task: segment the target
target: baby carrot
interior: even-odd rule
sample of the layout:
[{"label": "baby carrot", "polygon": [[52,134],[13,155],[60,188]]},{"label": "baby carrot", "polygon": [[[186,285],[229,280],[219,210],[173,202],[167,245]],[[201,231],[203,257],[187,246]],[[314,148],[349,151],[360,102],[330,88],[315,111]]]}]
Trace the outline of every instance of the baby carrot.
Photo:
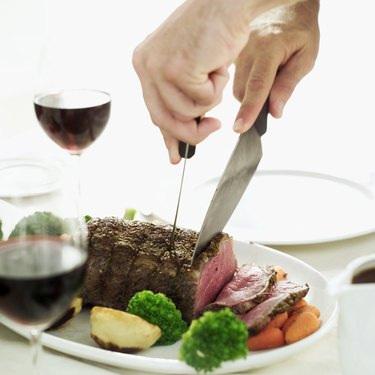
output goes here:
[{"label": "baby carrot", "polygon": [[[283,326],[284,335],[286,344],[290,344],[300,340],[308,336],[314,332],[318,329],[320,325],[320,321],[313,313],[309,311],[298,313],[294,313]],[[286,325],[290,319],[289,323],[286,327]]]},{"label": "baby carrot", "polygon": [[250,336],[247,341],[247,346],[250,351],[253,350],[253,351],[267,349],[274,348],[285,345],[284,335],[280,328],[272,327],[273,326],[268,326],[261,331],[261,332],[254,336]]}]

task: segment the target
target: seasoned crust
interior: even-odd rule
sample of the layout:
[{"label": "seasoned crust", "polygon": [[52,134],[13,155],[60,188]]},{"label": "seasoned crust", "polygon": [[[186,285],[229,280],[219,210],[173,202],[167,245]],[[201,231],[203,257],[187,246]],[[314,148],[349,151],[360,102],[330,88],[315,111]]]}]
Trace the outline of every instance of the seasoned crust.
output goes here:
[{"label": "seasoned crust", "polygon": [[84,298],[85,304],[104,306],[122,310],[126,310],[129,299],[137,292],[143,290],[151,290],[156,293],[160,292],[172,299],[178,308],[182,311],[184,319],[189,323],[194,316],[195,297],[203,267],[219,253],[221,243],[228,241],[230,237],[226,234],[219,234],[212,240],[207,248],[199,255],[191,267],[191,259],[198,236],[197,232],[192,230],[177,228],[175,234],[175,240],[173,248],[169,245],[173,227],[169,225],[158,225],[146,222],[125,220],[113,217],[91,219],[87,224],[88,228],[89,256],[85,283]]}]

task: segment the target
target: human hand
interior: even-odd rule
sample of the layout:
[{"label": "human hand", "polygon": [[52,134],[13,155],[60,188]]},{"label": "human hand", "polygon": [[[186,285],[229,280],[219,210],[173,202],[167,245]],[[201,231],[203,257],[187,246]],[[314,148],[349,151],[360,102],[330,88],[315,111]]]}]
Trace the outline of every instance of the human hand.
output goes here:
[{"label": "human hand", "polygon": [[312,70],[318,53],[320,33],[318,24],[319,0],[303,0],[298,3],[277,8],[262,15],[252,22],[250,36],[247,44],[235,61],[236,66],[233,87],[234,97],[242,102],[233,127],[236,132],[242,133],[248,130],[253,124],[268,96],[269,98],[269,112],[273,117],[278,118],[282,116],[283,108],[301,79]]},{"label": "human hand", "polygon": [[220,120],[210,117],[203,117],[198,126],[194,118],[202,116],[221,101],[223,90],[229,78],[228,69],[248,41],[250,22],[260,14],[282,3],[289,2],[294,0],[271,0],[266,2],[262,0],[238,0],[234,2],[226,0],[187,0],[161,24],[159,28],[146,38],[133,52],[133,65],[139,77],[142,87],[144,99],[153,123],[159,127],[163,135],[171,163],[175,164],[179,162],[178,144],[179,140],[195,145],[201,142],[210,134],[220,128]]}]

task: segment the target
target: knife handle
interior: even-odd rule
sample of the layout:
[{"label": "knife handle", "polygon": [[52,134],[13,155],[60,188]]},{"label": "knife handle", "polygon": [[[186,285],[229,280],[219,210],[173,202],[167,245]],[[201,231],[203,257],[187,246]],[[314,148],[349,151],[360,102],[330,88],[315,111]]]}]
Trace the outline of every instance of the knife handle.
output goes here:
[{"label": "knife handle", "polygon": [[262,136],[267,130],[267,126],[268,106],[268,99],[267,99],[264,104],[254,124],[254,125],[256,128],[259,135]]},{"label": "knife handle", "polygon": [[[196,146],[195,145],[191,145],[181,141],[179,141],[179,155],[183,158],[185,158],[190,159],[195,153]],[[199,124],[201,120],[201,117],[196,117],[195,120],[197,124]]]}]

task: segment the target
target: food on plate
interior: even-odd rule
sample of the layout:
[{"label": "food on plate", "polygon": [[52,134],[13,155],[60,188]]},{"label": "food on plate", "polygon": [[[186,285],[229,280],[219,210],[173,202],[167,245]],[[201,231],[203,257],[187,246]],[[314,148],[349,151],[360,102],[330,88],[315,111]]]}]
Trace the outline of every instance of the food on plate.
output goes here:
[{"label": "food on plate", "polygon": [[[305,299],[309,289],[308,284],[300,284],[288,279],[287,271],[278,265],[238,264],[234,253],[232,237],[225,233],[217,234],[191,266],[191,260],[198,233],[192,230],[177,228],[173,248],[170,243],[172,226],[111,217],[93,218],[87,222],[89,255],[83,293],[84,303],[88,305],[101,306],[134,314],[166,331],[163,327],[160,307],[167,301],[173,306],[172,321],[178,315],[178,322],[184,321],[191,326],[182,334],[187,327],[184,322],[181,331],[172,325],[171,332],[177,331],[178,335],[164,335],[171,341],[163,341],[163,334],[157,344],[175,342],[182,333],[180,358],[198,370],[209,371],[219,366],[222,361],[246,356],[242,350],[264,350],[293,343],[316,331],[320,327],[319,311],[316,307],[309,305]],[[232,323],[226,325],[218,322],[219,316],[234,320],[233,326],[240,332],[241,343],[223,345],[231,334]],[[207,331],[216,327],[215,332],[204,335],[202,326],[208,326]],[[160,295],[164,296],[158,303],[150,301]],[[207,340],[204,348],[199,346],[205,336]],[[147,314],[141,313],[149,308]]]},{"label": "food on plate", "polygon": [[296,308],[295,307],[294,312],[309,312],[313,313],[318,319],[320,316],[320,310],[315,306],[307,304],[308,305],[306,305],[302,307]]},{"label": "food on plate", "polygon": [[179,352],[179,358],[194,368],[198,371],[208,372],[220,367],[222,362],[232,360],[234,360],[247,357],[247,348],[246,344],[248,335],[247,326],[237,318],[235,314],[228,308],[224,308],[218,311],[207,311],[199,318],[193,321],[190,326],[188,331],[183,334],[182,341]]},{"label": "food on plate", "polygon": [[223,288],[213,302],[206,306],[204,310],[216,310],[225,307],[229,307],[233,311],[237,313],[244,313],[254,307],[267,298],[269,290],[276,282],[276,272],[273,266],[263,266],[252,264],[249,265],[245,264],[238,268],[233,277]]},{"label": "food on plate", "polygon": [[250,334],[257,334],[268,324],[275,315],[287,311],[297,303],[301,299],[305,297],[309,289],[307,285],[302,286],[291,281],[287,280],[283,280],[273,285],[273,286],[267,293],[267,298],[262,302],[248,311],[242,314],[238,314],[239,319],[245,322],[248,328]]},{"label": "food on plate", "polygon": [[287,278],[287,274],[283,268],[277,265],[273,267],[276,272],[276,277],[277,281],[285,280]]},{"label": "food on plate", "polygon": [[123,219],[128,220],[133,220],[136,214],[137,210],[134,208],[126,208],[123,216]]},{"label": "food on plate", "polygon": [[182,314],[183,319],[188,323],[201,312],[204,307],[213,301],[222,288],[232,279],[237,267],[237,262],[234,254],[232,238],[223,233],[218,234],[198,257],[192,266],[190,265],[194,247],[199,234],[195,231],[177,228],[173,248],[169,245],[173,227],[169,225],[158,225],[146,222],[125,220],[114,217],[94,218],[87,223],[89,254],[87,268],[87,274],[84,285],[84,303],[94,305],[109,307],[120,310],[126,310],[130,298],[136,293],[143,290],[150,290],[156,293],[163,293],[173,301]]},{"label": "food on plate", "polygon": [[285,345],[285,341],[284,334],[280,328],[271,326],[268,326],[265,328],[255,336],[249,336],[247,342],[247,346],[250,351],[270,349],[279,347]]},{"label": "food on plate", "polygon": [[85,223],[86,223],[92,219],[92,216],[91,216],[87,214],[85,216],[84,214],[84,219]]},{"label": "food on plate", "polygon": [[247,343],[249,351],[269,349],[278,347],[296,342],[308,336],[314,332],[319,328],[321,323],[319,319],[320,315],[319,309],[315,306],[308,304],[305,299],[301,299],[292,309],[276,315],[258,334],[250,334]]},{"label": "food on plate", "polygon": [[295,308],[291,311],[287,321],[285,323],[282,328],[285,336],[285,340],[286,344],[290,344],[300,340],[308,336],[314,332],[319,328],[321,323],[320,319],[320,313],[319,309],[315,306],[305,303],[307,304],[301,307]]},{"label": "food on plate", "polygon": [[157,326],[161,329],[162,334],[156,343],[160,345],[169,345],[174,343],[181,339],[182,334],[188,329],[187,323],[182,319],[181,312],[176,307],[173,301],[161,293],[154,293],[148,290],[144,290],[135,294],[130,300],[126,312],[139,316],[145,320]]},{"label": "food on plate", "polygon": [[50,212],[42,211],[37,211],[32,214],[23,218],[17,223],[15,227],[10,234],[8,238],[17,237],[24,234],[31,235],[37,235],[46,234],[59,236],[64,233],[64,221],[60,218]]},{"label": "food on plate", "polygon": [[68,309],[60,319],[59,319],[53,324],[49,327],[49,330],[57,329],[69,322],[71,319],[81,312],[83,303],[82,297],[75,297],[71,303],[69,308]]},{"label": "food on plate", "polygon": [[91,309],[90,313],[91,337],[101,348],[128,353],[132,353],[149,348],[160,338],[161,334],[160,328],[150,323],[138,316],[126,312],[104,307],[96,306]]}]

